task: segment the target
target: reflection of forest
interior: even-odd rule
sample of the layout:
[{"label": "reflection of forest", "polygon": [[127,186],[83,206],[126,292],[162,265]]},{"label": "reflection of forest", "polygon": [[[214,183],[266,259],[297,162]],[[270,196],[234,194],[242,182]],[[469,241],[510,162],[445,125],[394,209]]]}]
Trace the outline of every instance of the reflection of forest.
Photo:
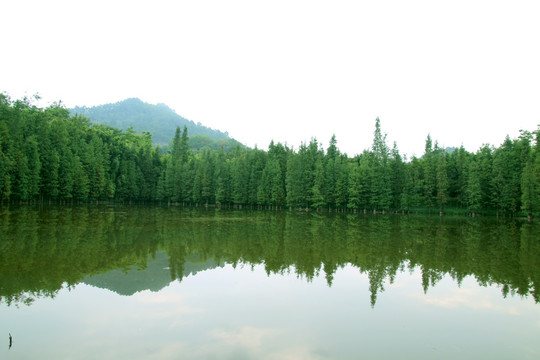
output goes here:
[{"label": "reflection of forest", "polygon": [[22,207],[0,210],[0,300],[8,304],[27,303],[40,296],[54,296],[63,285],[72,286],[93,275],[106,273],[116,269],[127,271],[132,268],[145,269],[149,260],[164,251],[167,255],[168,274],[160,266],[162,283],[164,272],[169,280],[181,280],[195,264],[262,264],[269,274],[292,271],[309,281],[315,276],[323,273],[330,287],[337,269],[350,264],[369,276],[372,305],[386,281],[392,281],[398,272],[406,268],[421,269],[423,286],[426,291],[447,274],[460,283],[465,276],[474,276],[480,285],[495,284],[501,286],[504,297],[510,293],[530,295],[539,303],[540,259],[539,224],[523,223],[517,220],[498,222],[494,219],[464,218],[412,217],[404,216],[254,211],[141,207],[61,207],[42,208]]}]

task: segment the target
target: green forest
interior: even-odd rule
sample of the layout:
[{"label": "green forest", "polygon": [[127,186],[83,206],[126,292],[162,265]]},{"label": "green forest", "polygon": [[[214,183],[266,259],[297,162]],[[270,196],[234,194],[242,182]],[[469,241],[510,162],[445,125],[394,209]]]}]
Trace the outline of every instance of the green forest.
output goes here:
[{"label": "green forest", "polygon": [[462,147],[451,152],[441,148],[428,134],[423,155],[409,159],[401,155],[396,144],[390,147],[382,130],[380,120],[376,118],[372,146],[352,158],[340,151],[333,135],[326,150],[315,138],[296,149],[272,141],[267,150],[245,148],[239,145],[233,151],[205,148],[195,153],[190,147],[187,127],[177,128],[165,153],[153,145],[151,133],[136,134],[134,130],[123,131],[106,125],[93,123],[85,116],[72,114],[60,104],[55,103],[45,108],[36,107],[29,99],[15,100],[4,94],[0,94],[0,198],[3,203],[67,203],[113,201],[118,202],[163,202],[171,204],[233,206],[375,212],[421,212],[483,214],[537,216],[540,209],[540,131],[522,131],[518,139],[511,139],[507,136],[499,147],[485,145],[473,154]]}]

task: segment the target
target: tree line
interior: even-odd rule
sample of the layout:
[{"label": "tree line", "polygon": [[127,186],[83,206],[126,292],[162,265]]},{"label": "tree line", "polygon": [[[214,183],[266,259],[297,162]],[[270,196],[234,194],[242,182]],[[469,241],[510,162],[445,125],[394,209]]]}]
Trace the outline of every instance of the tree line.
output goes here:
[{"label": "tree line", "polygon": [[152,145],[151,133],[136,134],[132,129],[125,131],[92,122],[84,116],[72,115],[58,102],[46,108],[39,108],[26,99],[12,101],[7,95],[0,94],[0,198],[2,202],[84,202],[107,201],[158,202],[228,206],[246,206],[376,212],[429,210],[443,213],[452,209],[472,214],[489,213],[505,215],[523,214],[532,217],[540,212],[540,131],[522,131],[518,139],[506,138],[499,147],[485,145],[473,154],[462,147],[451,152],[441,148],[428,134],[423,155],[409,159],[401,155],[396,143],[390,148],[377,117],[372,147],[353,157],[339,151],[335,135],[331,138],[327,150],[315,139],[301,145],[297,150],[281,143],[271,142],[267,150],[251,149],[239,146],[232,152],[204,148],[196,153],[190,148],[187,129],[177,128],[166,153]]}]

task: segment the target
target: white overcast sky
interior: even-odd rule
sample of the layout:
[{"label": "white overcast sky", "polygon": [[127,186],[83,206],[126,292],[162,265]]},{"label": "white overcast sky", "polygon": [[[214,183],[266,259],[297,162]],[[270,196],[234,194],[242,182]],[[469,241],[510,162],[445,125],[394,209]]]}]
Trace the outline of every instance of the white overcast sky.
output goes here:
[{"label": "white overcast sky", "polygon": [[520,129],[536,130],[540,121],[540,1],[460,1],[401,1],[317,1],[255,1],[113,1],[52,1],[0,0],[0,90],[15,98],[38,93],[48,102],[62,100],[68,107],[116,102],[129,97],[137,97],[149,103],[164,103],[186,118],[223,131],[247,145],[266,149],[272,139],[295,148],[314,137],[326,147],[331,136],[335,133],[339,149],[351,156],[371,146],[375,120],[379,116],[390,147],[395,140],[402,153],[422,155],[428,132],[442,146],[464,146],[473,153],[485,142],[499,147],[507,134],[516,139]]}]

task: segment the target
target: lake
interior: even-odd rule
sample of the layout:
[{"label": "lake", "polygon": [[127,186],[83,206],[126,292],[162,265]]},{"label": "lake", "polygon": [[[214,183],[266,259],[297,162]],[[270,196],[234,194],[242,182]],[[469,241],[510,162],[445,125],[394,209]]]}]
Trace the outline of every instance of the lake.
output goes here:
[{"label": "lake", "polygon": [[0,335],[4,342],[0,347],[0,359],[398,359],[540,359],[540,224],[513,219],[237,210],[202,208],[129,206],[1,207],[0,212]]}]

